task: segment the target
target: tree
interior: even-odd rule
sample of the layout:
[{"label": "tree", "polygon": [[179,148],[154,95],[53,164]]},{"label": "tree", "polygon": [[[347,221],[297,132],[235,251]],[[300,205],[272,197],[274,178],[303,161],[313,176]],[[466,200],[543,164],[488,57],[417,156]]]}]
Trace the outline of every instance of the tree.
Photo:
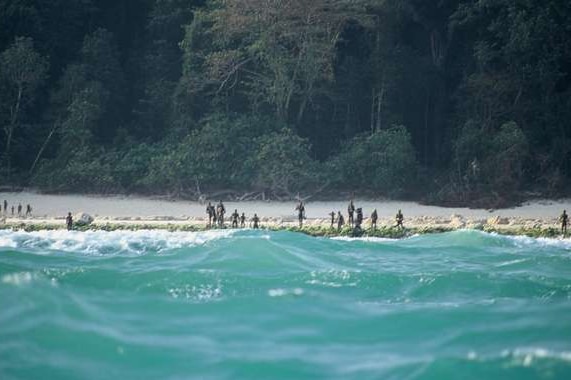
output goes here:
[{"label": "tree", "polygon": [[239,83],[244,94],[248,96],[250,104],[254,109],[265,106],[272,106],[278,119],[298,125],[302,118],[308,105],[320,91],[319,86],[332,80],[335,48],[346,14],[339,11],[338,5],[330,6],[329,1],[321,0],[314,1],[294,0],[271,2],[257,0],[241,0],[230,2],[220,2],[219,7],[210,13],[212,28],[220,47],[206,55],[206,63],[209,67],[210,78],[218,83],[217,93],[234,87]]},{"label": "tree", "polygon": [[417,173],[417,163],[414,149],[410,140],[410,135],[404,126],[397,126],[389,129],[379,130],[372,133],[363,133],[348,141],[340,155],[332,161],[330,171],[337,174],[335,179],[341,187],[349,186],[355,188],[372,191],[376,194],[382,194],[392,196],[399,196],[412,185]]},{"label": "tree", "polygon": [[302,190],[311,184],[319,183],[319,173],[316,169],[316,164],[310,157],[310,146],[307,140],[301,138],[287,128],[277,132],[273,132],[260,137],[256,141],[257,149],[250,166],[255,167],[255,183],[258,188],[271,192],[278,196],[284,194],[291,198],[297,192]]},{"label": "tree", "polygon": [[8,116],[4,123],[3,129],[5,134],[5,147],[3,157],[6,171],[10,176],[11,170],[11,150],[14,133],[21,121],[22,113],[33,100],[39,88],[46,79],[48,64],[45,58],[35,51],[32,38],[17,37],[12,45],[0,55],[0,76],[5,88],[2,92],[2,100],[0,104]]}]

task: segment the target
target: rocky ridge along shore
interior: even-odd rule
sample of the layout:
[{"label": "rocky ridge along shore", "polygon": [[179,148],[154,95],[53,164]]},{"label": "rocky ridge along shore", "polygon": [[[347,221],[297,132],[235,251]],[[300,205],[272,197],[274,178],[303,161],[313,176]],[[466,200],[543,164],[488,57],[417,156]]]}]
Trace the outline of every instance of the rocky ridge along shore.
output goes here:
[{"label": "rocky ridge along shore", "polygon": [[[303,227],[299,228],[298,222],[295,218],[261,217],[261,229],[297,231],[315,236],[343,236],[404,237],[416,234],[445,232],[463,229],[471,229],[510,235],[524,235],[534,237],[563,237],[560,232],[560,226],[557,218],[544,219],[530,218],[493,216],[486,219],[467,218],[458,214],[453,214],[448,217],[425,216],[405,218],[405,229],[396,229],[394,219],[382,218],[378,220],[376,229],[371,229],[369,219],[365,218],[361,231],[356,231],[347,225],[339,231],[336,226],[332,228],[330,219],[324,218],[310,218],[305,220]],[[74,230],[133,230],[162,229],[176,231],[198,231],[209,229],[206,218],[190,217],[184,218],[168,216],[144,217],[93,217],[84,213],[76,214],[75,221],[84,220],[88,223],[75,223]],[[12,217],[0,219],[0,229],[23,230],[27,231],[65,229],[65,217],[43,217],[24,218]],[[227,221],[224,228],[230,228],[231,222]],[[249,221],[246,227],[250,227]]]}]

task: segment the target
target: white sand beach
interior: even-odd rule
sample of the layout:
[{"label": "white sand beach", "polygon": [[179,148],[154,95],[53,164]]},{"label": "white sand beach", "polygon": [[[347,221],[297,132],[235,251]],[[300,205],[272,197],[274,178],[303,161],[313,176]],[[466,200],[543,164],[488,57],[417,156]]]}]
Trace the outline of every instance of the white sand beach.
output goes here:
[{"label": "white sand beach", "polygon": [[[0,192],[0,203],[7,201],[10,209],[12,205],[22,204],[24,211],[27,204],[31,205],[33,210],[31,220],[63,220],[68,211],[74,214],[82,212],[92,215],[96,221],[108,220],[129,222],[133,221],[201,221],[206,217],[205,204],[181,200],[165,200],[135,196],[48,195],[31,192]],[[412,224],[450,223],[460,219],[472,222],[483,222],[495,217],[504,219],[504,224],[527,224],[532,223],[555,224],[563,209],[571,210],[571,200],[541,200],[528,202],[518,207],[495,210],[460,208],[450,208],[422,205],[414,202],[392,201],[368,201],[355,199],[355,207],[362,207],[365,217],[369,216],[373,209],[377,209],[380,221],[388,223],[392,221],[397,210],[401,209],[405,216],[405,221]],[[235,208],[249,217],[256,213],[264,220],[271,220],[283,222],[292,222],[296,219],[295,202],[224,202],[229,215]],[[306,201],[306,214],[308,222],[318,223],[327,222],[330,211],[340,211],[346,215],[347,201]],[[10,212],[6,216],[8,220],[13,219]],[[215,204],[219,200],[210,200]]]}]

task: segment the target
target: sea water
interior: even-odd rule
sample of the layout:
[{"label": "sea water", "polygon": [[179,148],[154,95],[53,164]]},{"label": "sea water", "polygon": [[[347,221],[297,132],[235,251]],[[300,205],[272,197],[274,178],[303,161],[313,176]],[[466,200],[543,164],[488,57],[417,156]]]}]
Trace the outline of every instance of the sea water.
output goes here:
[{"label": "sea water", "polygon": [[416,236],[402,240],[313,238],[297,233],[223,230],[196,233],[156,231],[120,232],[78,232],[56,231],[24,232],[0,231],[0,379],[486,379],[571,379],[571,241],[496,236],[470,230],[436,235]]}]

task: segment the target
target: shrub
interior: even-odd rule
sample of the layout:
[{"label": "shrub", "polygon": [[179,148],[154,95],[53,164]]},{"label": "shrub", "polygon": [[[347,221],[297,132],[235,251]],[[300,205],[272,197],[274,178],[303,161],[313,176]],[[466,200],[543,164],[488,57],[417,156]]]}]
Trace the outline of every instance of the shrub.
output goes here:
[{"label": "shrub", "polygon": [[294,134],[290,129],[285,128],[280,131],[267,134],[256,139],[256,154],[247,162],[254,171],[255,186],[260,189],[270,191],[278,194],[283,193],[290,195],[301,190],[316,186],[320,181],[317,168],[318,164],[310,158],[310,146],[308,141]]},{"label": "shrub", "polygon": [[358,135],[347,143],[339,156],[330,163],[330,169],[332,173],[338,173],[334,178],[341,187],[358,187],[391,196],[399,196],[416,178],[417,166],[414,149],[411,143],[410,136],[405,127],[398,126],[389,129]]}]

